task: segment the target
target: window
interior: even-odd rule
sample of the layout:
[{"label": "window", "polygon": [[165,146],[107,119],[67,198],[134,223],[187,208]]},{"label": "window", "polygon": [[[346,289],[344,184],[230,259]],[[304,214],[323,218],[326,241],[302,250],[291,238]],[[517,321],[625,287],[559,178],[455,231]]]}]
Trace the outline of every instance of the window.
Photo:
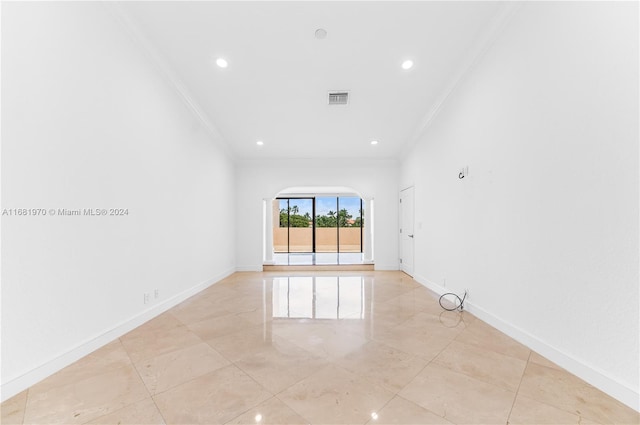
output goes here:
[{"label": "window", "polygon": [[306,198],[279,198],[273,201],[274,231],[273,239],[274,253],[362,253],[362,239],[364,224],[362,201],[359,197],[325,197]]}]

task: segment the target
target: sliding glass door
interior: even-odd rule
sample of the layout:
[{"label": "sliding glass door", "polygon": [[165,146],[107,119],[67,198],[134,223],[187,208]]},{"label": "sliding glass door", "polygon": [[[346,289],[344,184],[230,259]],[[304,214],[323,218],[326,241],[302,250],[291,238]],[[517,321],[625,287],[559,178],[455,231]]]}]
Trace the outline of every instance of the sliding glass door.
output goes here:
[{"label": "sliding glass door", "polygon": [[314,252],[313,243],[313,199],[289,199],[289,252],[309,253]]},{"label": "sliding glass door", "polygon": [[[274,215],[274,252],[292,252],[309,253],[314,252],[314,235],[313,228],[314,202],[313,198],[287,198],[274,200],[274,205],[277,205],[277,215]],[[277,226],[275,225],[276,217],[278,221]],[[275,213],[276,207],[273,208]]]},{"label": "sliding glass door", "polygon": [[358,197],[335,197],[324,196],[311,198],[281,198],[274,200],[274,253],[357,253],[362,252],[362,240],[364,221],[362,206],[362,200]]},{"label": "sliding glass door", "polygon": [[321,253],[333,253],[338,252],[337,211],[337,197],[316,197],[316,214],[315,219],[316,225],[315,229],[316,237],[316,252]]},{"label": "sliding glass door", "polygon": [[358,252],[362,252],[362,205],[360,197],[338,197],[338,252],[348,252],[353,253]]}]

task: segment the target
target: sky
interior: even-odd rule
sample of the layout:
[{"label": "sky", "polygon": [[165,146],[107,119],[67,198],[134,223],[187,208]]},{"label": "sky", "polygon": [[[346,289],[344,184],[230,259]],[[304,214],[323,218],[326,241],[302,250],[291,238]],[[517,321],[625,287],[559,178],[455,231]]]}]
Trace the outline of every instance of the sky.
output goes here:
[{"label": "sky", "polygon": [[[339,209],[347,209],[348,213],[352,215],[354,219],[359,216],[360,202],[360,198],[356,197],[339,197]],[[316,197],[316,215],[326,215],[330,210],[335,211],[337,210],[336,201],[336,197]]]}]

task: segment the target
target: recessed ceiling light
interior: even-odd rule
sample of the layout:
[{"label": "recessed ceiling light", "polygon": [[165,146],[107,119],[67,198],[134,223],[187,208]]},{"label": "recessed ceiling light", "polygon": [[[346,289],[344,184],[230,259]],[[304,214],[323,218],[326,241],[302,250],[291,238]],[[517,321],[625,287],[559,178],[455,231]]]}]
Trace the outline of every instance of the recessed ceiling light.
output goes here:
[{"label": "recessed ceiling light", "polygon": [[377,140],[373,140],[369,143],[371,143],[371,145],[377,145],[378,143],[378,141]]},{"label": "recessed ceiling light", "polygon": [[324,29],[320,28],[315,31],[315,37],[318,39],[322,39],[326,38],[327,34],[327,31]]},{"label": "recessed ceiling light", "polygon": [[401,65],[404,70],[407,70],[412,68],[414,64],[415,63],[411,60],[405,60]]},{"label": "recessed ceiling light", "polygon": [[263,146],[264,144],[265,143],[261,140],[259,140],[255,143],[259,146]]},{"label": "recessed ceiling light", "polygon": [[223,58],[218,58],[216,61],[217,66],[221,68],[225,68],[228,67],[228,62]]}]

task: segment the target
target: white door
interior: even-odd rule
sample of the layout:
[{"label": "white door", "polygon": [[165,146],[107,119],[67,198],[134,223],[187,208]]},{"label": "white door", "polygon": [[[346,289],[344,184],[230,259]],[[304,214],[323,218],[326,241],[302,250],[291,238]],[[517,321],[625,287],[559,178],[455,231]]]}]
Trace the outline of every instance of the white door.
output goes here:
[{"label": "white door", "polygon": [[410,187],[400,192],[400,254],[401,270],[413,277],[414,269],[414,188]]}]

